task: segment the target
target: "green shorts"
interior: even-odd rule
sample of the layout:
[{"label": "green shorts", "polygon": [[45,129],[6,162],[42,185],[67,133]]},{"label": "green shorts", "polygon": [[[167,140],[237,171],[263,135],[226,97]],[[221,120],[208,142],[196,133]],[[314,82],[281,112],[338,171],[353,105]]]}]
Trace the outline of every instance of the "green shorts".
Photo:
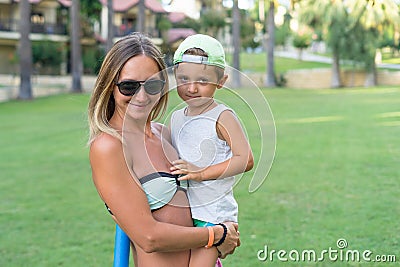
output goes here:
[{"label": "green shorts", "polygon": [[196,227],[200,227],[215,226],[215,224],[209,222],[201,221],[203,220],[193,219],[193,225]]}]

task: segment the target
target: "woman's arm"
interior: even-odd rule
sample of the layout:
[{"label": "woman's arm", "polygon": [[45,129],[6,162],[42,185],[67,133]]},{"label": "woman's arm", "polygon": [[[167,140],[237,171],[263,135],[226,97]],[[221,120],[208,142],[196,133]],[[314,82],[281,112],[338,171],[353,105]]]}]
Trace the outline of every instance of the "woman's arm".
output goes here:
[{"label": "woman's arm", "polygon": [[[122,148],[120,141],[110,135],[104,134],[96,139],[92,144],[90,150],[90,161],[92,168],[92,174],[94,183],[100,196],[113,212],[114,215],[120,226],[131,239],[146,252],[165,251],[176,251],[205,246],[208,241],[208,230],[205,228],[185,227],[159,222],[154,219],[152,215],[145,195],[136,178],[133,178],[126,165]],[[227,248],[223,247],[222,254],[230,254],[239,243],[238,234],[234,228],[238,226],[234,224],[228,224],[228,237],[225,246],[230,246]],[[224,229],[220,226],[215,226],[214,229],[216,242],[222,237]]]},{"label": "woman's arm", "polygon": [[173,174],[185,174],[185,176],[180,177],[180,180],[185,180],[190,179],[200,181],[222,178],[231,176],[248,171],[253,167],[254,162],[251,148],[240,124],[236,116],[230,111],[223,111],[221,114],[217,122],[217,129],[218,135],[221,139],[226,141],[230,147],[232,152],[232,157],[226,161],[204,168],[200,168],[183,160],[174,161],[171,170]]}]

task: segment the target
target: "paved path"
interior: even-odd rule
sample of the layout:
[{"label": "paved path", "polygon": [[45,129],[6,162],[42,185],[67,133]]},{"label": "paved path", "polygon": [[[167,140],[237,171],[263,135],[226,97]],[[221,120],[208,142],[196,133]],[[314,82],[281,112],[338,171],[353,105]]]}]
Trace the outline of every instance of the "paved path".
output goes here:
[{"label": "paved path", "polygon": [[[328,57],[314,54],[310,53],[306,51],[303,51],[301,56],[302,60],[306,61],[317,62],[332,64],[332,59]],[[298,59],[299,57],[299,52],[296,50],[290,50],[284,51],[276,50],[275,52],[274,50],[274,55],[280,57],[291,58]]]},{"label": "paved path", "polygon": [[[66,76],[59,76],[37,75],[33,75],[31,79],[32,79],[32,89],[33,97],[55,94],[70,92],[72,87],[72,78],[70,75]],[[0,74],[0,84],[4,87],[0,87],[0,102],[8,101],[9,99],[13,99],[17,98],[18,94],[19,86],[19,76],[5,75]],[[84,92],[91,92],[94,86],[96,76],[83,76],[81,81]]]}]

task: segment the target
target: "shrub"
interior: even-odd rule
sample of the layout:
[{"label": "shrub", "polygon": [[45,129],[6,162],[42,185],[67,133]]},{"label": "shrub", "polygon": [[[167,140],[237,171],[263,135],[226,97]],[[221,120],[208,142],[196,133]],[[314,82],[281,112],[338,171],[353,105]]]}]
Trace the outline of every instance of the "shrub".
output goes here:
[{"label": "shrub", "polygon": [[44,41],[32,42],[32,49],[33,63],[35,64],[39,64],[43,66],[55,67],[56,66],[58,67],[62,62],[63,61],[62,54],[62,48],[61,44],[47,40]]}]

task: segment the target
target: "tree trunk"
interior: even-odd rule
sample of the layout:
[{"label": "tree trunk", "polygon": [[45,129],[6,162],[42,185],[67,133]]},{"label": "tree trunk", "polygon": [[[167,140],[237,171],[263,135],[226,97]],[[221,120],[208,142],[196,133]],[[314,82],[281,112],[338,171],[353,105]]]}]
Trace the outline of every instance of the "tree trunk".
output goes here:
[{"label": "tree trunk", "polygon": [[139,0],[138,6],[137,27],[137,31],[143,33],[145,30],[145,4],[144,0]]},{"label": "tree trunk", "polygon": [[304,59],[302,57],[303,53],[303,48],[298,48],[298,60],[301,61]]},{"label": "tree trunk", "polygon": [[19,5],[20,11],[20,22],[19,26],[20,34],[19,53],[20,73],[20,85],[19,94],[18,98],[23,100],[32,99],[32,86],[31,82],[32,64],[32,49],[31,42],[29,38],[30,31],[31,27],[31,5],[28,0],[21,0]]},{"label": "tree trunk", "polygon": [[232,15],[233,19],[232,31],[233,33],[233,68],[238,71],[234,71],[232,74],[232,85],[235,89],[241,86],[241,81],[239,73],[240,71],[240,12],[238,6],[238,0],[234,0],[233,5]]},{"label": "tree trunk", "polygon": [[267,74],[266,81],[265,85],[268,87],[275,87],[276,85],[275,81],[274,62],[274,57],[275,35],[275,22],[274,18],[275,8],[274,1],[270,0],[269,7],[267,22],[267,32],[268,36],[267,41]]},{"label": "tree trunk", "polygon": [[333,53],[332,72],[331,88],[337,88],[341,87],[340,71],[340,67],[339,56],[338,52],[334,50]]},{"label": "tree trunk", "polygon": [[377,85],[377,71],[376,67],[375,60],[372,61],[372,66],[370,70],[368,70],[364,84],[365,87],[372,87]]},{"label": "tree trunk", "polygon": [[71,52],[72,58],[71,62],[72,68],[71,67],[72,77],[72,92],[78,93],[83,91],[82,90],[81,78],[83,70],[81,49],[80,38],[81,34],[80,33],[80,0],[73,0],[70,10],[71,26],[71,31],[70,35],[71,41]]},{"label": "tree trunk", "polygon": [[110,50],[113,45],[114,31],[113,16],[114,18],[113,1],[111,0],[107,0],[107,39],[106,48],[107,52]]}]

